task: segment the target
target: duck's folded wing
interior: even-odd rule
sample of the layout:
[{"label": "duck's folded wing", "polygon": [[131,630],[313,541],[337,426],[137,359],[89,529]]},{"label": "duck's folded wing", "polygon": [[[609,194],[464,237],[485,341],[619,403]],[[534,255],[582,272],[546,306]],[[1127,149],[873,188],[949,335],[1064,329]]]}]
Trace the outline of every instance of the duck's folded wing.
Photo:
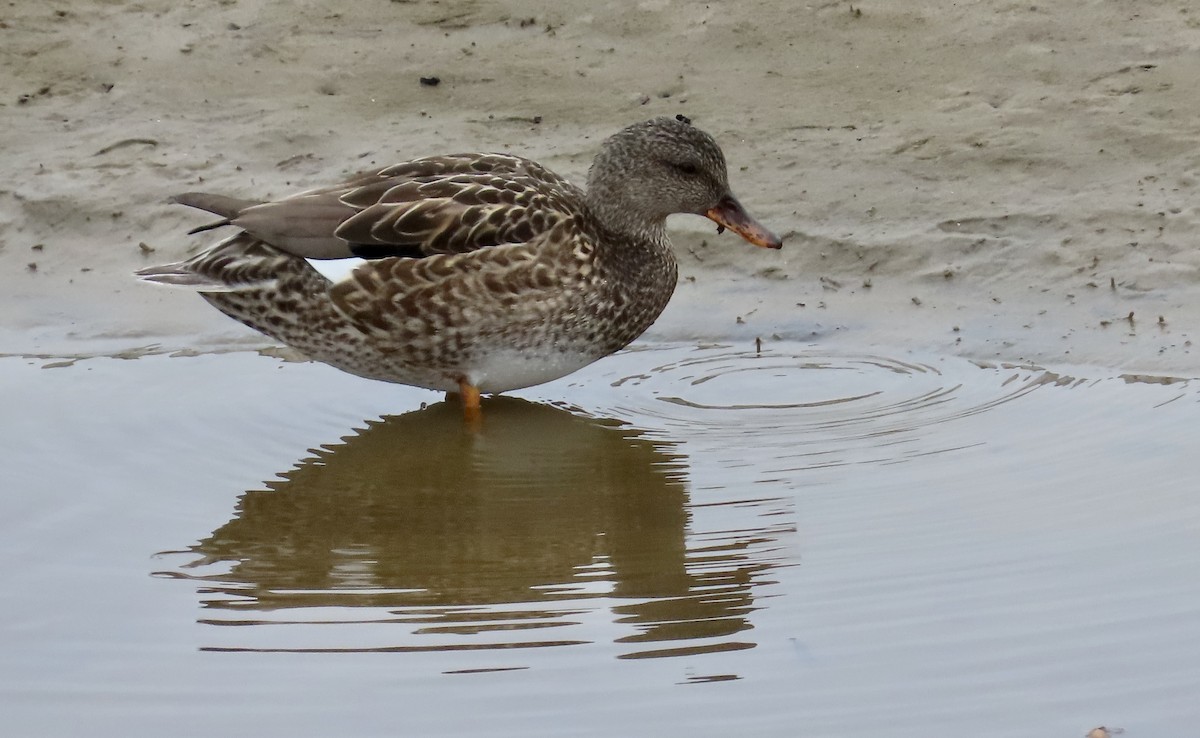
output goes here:
[{"label": "duck's folded wing", "polygon": [[283,200],[249,207],[228,222],[286,251],[305,258],[384,257],[417,257],[468,252],[497,245],[525,243],[574,214],[582,193],[571,184],[536,163],[513,156],[464,154],[415,160],[356,177],[339,186],[308,191]]},{"label": "duck's folded wing", "polygon": [[475,322],[503,316],[519,302],[522,294],[552,286],[562,278],[538,259],[539,242],[529,244],[501,245],[484,253],[436,254],[421,259],[391,258],[368,261],[360,265],[347,277],[333,284],[328,290],[332,304],[363,331],[400,342],[466,321]]}]

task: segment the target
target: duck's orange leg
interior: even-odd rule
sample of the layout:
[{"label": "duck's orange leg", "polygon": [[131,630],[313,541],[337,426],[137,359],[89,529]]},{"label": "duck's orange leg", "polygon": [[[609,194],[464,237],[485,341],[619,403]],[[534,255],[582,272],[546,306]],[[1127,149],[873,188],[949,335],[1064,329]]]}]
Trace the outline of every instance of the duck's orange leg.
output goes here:
[{"label": "duck's orange leg", "polygon": [[475,386],[469,383],[465,378],[458,379],[459,391],[459,395],[463,406],[464,418],[469,425],[476,426],[480,424],[482,418],[481,405],[481,395],[479,389]]}]

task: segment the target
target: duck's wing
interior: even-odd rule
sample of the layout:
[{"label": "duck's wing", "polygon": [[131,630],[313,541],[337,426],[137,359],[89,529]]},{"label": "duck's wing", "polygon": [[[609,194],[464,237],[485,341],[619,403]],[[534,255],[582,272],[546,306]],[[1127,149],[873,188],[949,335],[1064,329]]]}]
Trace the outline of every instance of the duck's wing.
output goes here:
[{"label": "duck's wing", "polygon": [[307,258],[384,257],[394,256],[416,258],[439,254],[463,253],[502,244],[525,243],[578,212],[583,193],[564,179],[528,159],[500,154],[459,154],[418,159],[359,175],[339,185],[307,191],[279,201],[246,205],[245,201],[189,193],[175,199],[222,215],[226,219],[214,225],[233,225],[284,251]]},{"label": "duck's wing", "polygon": [[[419,160],[390,167],[379,174],[380,179],[360,186],[338,197],[359,211],[338,226],[336,236],[373,252],[363,256],[426,255],[441,253],[463,253],[500,244],[526,243],[576,212],[583,194],[569,182],[534,162],[517,157],[498,155],[462,155]],[[390,253],[398,249],[407,253]]]},{"label": "duck's wing", "polygon": [[591,272],[584,264],[588,250],[587,235],[576,220],[566,219],[526,243],[504,244],[471,253],[442,253],[419,259],[391,258],[362,262],[351,274],[329,287],[330,300],[336,309],[366,333],[402,343],[423,330],[490,321],[509,322],[519,315],[534,321],[547,317],[560,297],[577,293]]}]

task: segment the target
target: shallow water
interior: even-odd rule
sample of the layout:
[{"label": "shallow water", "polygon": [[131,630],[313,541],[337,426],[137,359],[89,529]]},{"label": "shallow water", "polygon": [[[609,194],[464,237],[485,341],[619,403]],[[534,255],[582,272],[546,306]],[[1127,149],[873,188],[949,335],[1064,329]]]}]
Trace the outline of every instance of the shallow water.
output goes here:
[{"label": "shallow water", "polygon": [[486,404],[482,432],[465,430],[457,410],[430,393],[360,380],[318,365],[285,363],[251,353],[70,362],[0,358],[6,479],[0,501],[4,647],[0,653],[0,705],[15,734],[153,736],[208,732],[308,735],[891,735],[1080,735],[1096,725],[1123,726],[1128,735],[1185,735],[1200,717],[1200,495],[1200,469],[1191,432],[1200,418],[1200,393],[1194,383],[1084,369],[981,366],[958,358],[829,354],[809,346],[772,344],[760,354],[728,347],[656,346],[615,356],[567,379]]}]

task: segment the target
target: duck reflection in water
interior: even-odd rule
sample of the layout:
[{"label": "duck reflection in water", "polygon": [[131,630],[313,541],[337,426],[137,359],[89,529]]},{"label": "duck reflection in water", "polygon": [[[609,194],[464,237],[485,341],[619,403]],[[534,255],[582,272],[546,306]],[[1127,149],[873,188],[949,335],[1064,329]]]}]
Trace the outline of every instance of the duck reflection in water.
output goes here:
[{"label": "duck reflection in water", "polygon": [[[298,644],[280,647],[276,630],[267,647],[244,628],[235,633],[245,646],[209,646],[211,650],[388,651],[514,648],[590,642],[597,636],[577,624],[579,614],[607,606],[623,632],[616,641],[638,645],[623,658],[745,649],[755,645],[733,637],[751,627],[746,617],[754,609],[751,588],[771,566],[769,532],[707,536],[704,546],[688,551],[688,505],[684,461],[668,442],[650,439],[616,421],[585,418],[562,409],[511,398],[487,400],[486,427],[478,434],[463,426],[458,408],[444,404],[370,423],[340,444],[323,447],[263,489],[243,494],[235,517],[190,550],[201,557],[187,565],[187,578],[202,580],[206,609],[237,612],[237,617],[213,614],[203,622],[219,625],[294,624],[356,626],[374,622],[369,638],[386,642],[363,646],[363,632],[321,628],[296,632]],[[378,623],[409,624],[408,628],[378,630]],[[672,647],[654,648],[645,644],[670,641]]]}]

